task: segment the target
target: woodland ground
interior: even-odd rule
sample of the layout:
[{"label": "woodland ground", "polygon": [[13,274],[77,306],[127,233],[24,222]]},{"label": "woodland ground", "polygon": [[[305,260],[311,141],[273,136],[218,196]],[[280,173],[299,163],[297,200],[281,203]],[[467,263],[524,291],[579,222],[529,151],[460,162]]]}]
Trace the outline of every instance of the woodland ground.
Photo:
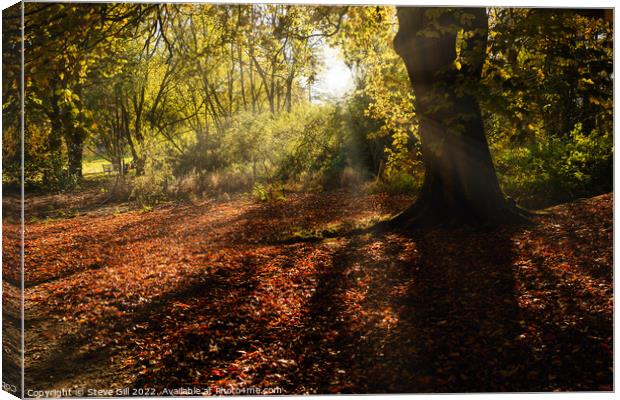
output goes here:
[{"label": "woodland ground", "polygon": [[[343,393],[612,390],[613,240],[611,193],[550,208],[531,225],[493,229],[457,228],[416,229],[286,244],[279,242],[297,231],[354,225],[398,212],[412,200],[405,196],[365,195],[340,191],[315,194],[289,194],[284,202],[260,203],[248,197],[162,205],[148,212],[116,206],[96,207],[102,194],[28,200],[26,234],[26,387],[31,389],[94,388],[264,387],[281,387],[284,393]],[[14,256],[5,250],[4,297],[15,296],[15,277],[6,267]],[[59,207],[81,211],[76,216],[58,215]],[[5,336],[10,329],[11,309],[5,318]],[[15,227],[5,221],[5,234]]]}]

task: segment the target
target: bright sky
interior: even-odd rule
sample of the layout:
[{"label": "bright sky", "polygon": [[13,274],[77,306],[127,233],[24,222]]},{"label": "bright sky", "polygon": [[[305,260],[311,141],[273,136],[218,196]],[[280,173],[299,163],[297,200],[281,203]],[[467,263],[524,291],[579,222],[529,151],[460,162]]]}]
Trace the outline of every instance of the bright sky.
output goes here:
[{"label": "bright sky", "polygon": [[318,74],[316,82],[313,86],[313,100],[321,100],[326,97],[328,98],[341,99],[354,87],[352,71],[345,64],[340,53],[339,49],[324,45],[321,56],[324,62],[323,70]]}]

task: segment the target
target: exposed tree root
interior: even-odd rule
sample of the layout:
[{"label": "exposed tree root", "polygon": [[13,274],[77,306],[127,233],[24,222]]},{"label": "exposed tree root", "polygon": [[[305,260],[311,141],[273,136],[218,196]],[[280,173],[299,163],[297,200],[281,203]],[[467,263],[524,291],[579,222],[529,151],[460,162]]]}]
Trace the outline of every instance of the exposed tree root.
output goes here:
[{"label": "exposed tree root", "polygon": [[481,216],[472,212],[468,213],[465,207],[453,208],[442,206],[424,199],[420,199],[402,212],[387,220],[381,221],[369,227],[346,230],[331,230],[317,231],[302,237],[290,237],[278,242],[280,244],[287,244],[313,242],[318,242],[332,238],[348,238],[365,234],[380,235],[390,231],[396,231],[430,227],[449,227],[474,226],[491,228],[502,225],[527,225],[533,223],[532,217],[545,214],[544,212],[528,210],[518,206],[509,198],[489,212]]}]

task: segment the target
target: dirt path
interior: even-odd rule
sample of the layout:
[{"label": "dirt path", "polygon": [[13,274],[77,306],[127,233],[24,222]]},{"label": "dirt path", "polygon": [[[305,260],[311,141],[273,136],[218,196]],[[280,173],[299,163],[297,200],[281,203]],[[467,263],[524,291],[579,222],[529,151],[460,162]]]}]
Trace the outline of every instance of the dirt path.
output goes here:
[{"label": "dirt path", "polygon": [[283,245],[273,243],[296,231],[363,223],[400,210],[411,200],[405,197],[365,196],[336,192],[324,194],[292,195],[284,202],[266,205],[244,198],[160,207],[148,213],[88,214],[68,219],[28,225],[26,233],[26,386],[33,389],[88,388],[152,388],[156,390],[196,386],[218,388],[281,388],[284,393],[612,390],[612,195],[606,195],[553,208],[533,226],[485,231],[466,229],[428,229]]}]

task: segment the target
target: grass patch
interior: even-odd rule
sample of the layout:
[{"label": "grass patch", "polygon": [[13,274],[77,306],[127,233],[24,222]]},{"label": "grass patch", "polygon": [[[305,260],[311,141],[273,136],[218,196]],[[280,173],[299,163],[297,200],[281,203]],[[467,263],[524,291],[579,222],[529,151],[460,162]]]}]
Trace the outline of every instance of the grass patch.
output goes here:
[{"label": "grass patch", "polygon": [[351,221],[347,221],[329,224],[323,228],[313,229],[303,229],[300,227],[293,227],[289,236],[285,238],[284,242],[295,242],[318,241],[345,236],[354,232],[360,232],[371,227],[380,222],[388,220],[391,216],[389,215],[378,215]]},{"label": "grass patch", "polygon": [[308,241],[321,240],[327,238],[332,238],[344,232],[343,228],[345,225],[341,223],[337,223],[333,224],[330,224],[323,229],[311,229],[309,230],[298,227],[293,227],[290,235],[286,240],[299,241]]},{"label": "grass patch", "polygon": [[[94,155],[85,155],[82,165],[82,171],[84,176],[89,175],[106,175],[103,170],[103,166],[107,164],[111,164],[110,161],[105,159],[100,156],[92,154]],[[124,161],[127,165],[132,160],[131,156],[124,157]]]}]

